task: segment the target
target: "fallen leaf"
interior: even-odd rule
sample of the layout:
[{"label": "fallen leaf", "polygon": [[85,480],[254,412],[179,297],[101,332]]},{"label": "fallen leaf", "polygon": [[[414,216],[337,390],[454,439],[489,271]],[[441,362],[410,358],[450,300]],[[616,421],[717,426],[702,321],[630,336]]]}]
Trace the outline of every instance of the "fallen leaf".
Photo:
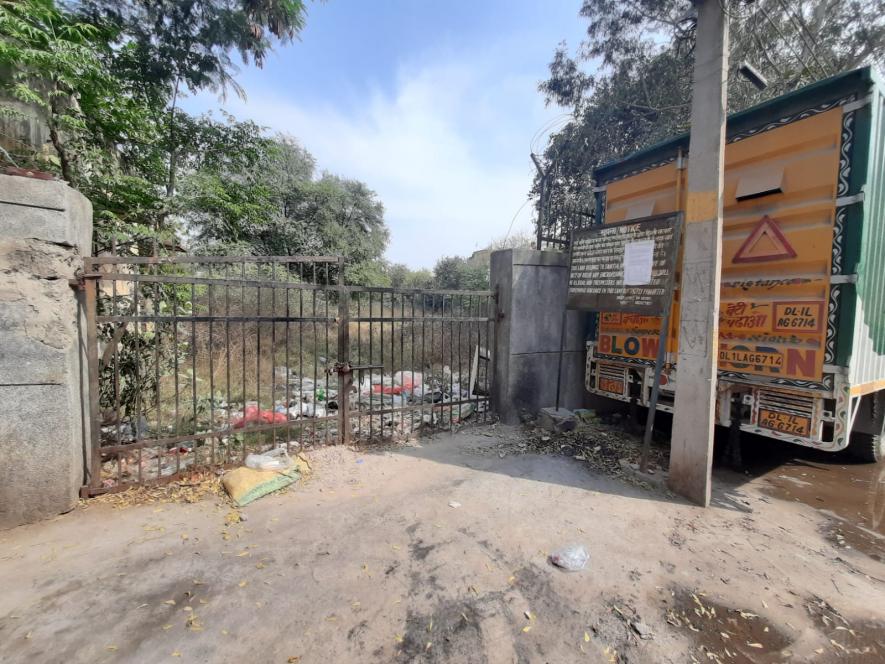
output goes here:
[{"label": "fallen leaf", "polygon": [[162,627],[163,631],[171,629],[174,626],[171,624],[167,624]]},{"label": "fallen leaf", "polygon": [[583,637],[584,642],[589,642],[590,640],[590,636],[585,630]]},{"label": "fallen leaf", "polygon": [[747,642],[747,646],[749,647],[761,649],[764,647],[761,643],[755,642]]},{"label": "fallen leaf", "polygon": [[176,605],[176,601],[174,600],[175,599],[165,600],[164,604],[174,606]]},{"label": "fallen leaf", "polygon": [[529,632],[531,629],[532,628],[531,625],[528,625],[522,628],[522,632],[525,633]]},{"label": "fallen leaf", "polygon": [[171,654],[172,657],[181,657],[181,653],[178,651],[173,651]]},{"label": "fallen leaf", "polygon": [[106,650],[111,651],[115,651],[119,648],[115,645],[111,644],[105,646]]},{"label": "fallen leaf", "polygon": [[287,659],[287,663],[290,664],[296,664],[300,661],[301,657],[299,656],[292,656]]},{"label": "fallen leaf", "polygon": [[186,627],[192,631],[203,631],[203,626],[198,617],[195,613],[191,613],[186,623]]},{"label": "fallen leaf", "polygon": [[404,640],[402,635],[396,634],[394,638],[397,643],[402,643],[403,641]]},{"label": "fallen leaf", "polygon": [[241,580],[238,585],[240,588],[244,587],[248,585],[248,581],[244,580]]}]

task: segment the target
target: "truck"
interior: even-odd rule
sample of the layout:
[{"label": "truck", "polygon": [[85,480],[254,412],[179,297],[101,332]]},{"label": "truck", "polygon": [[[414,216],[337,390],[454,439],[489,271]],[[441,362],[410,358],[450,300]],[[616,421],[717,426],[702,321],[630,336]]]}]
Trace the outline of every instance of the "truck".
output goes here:
[{"label": "truck", "polygon": [[[885,456],[885,140],[885,92],[878,72],[868,66],[823,80],[729,116],[726,131],[721,288],[718,341],[717,425],[833,452],[847,448],[865,461],[880,462]],[[594,169],[596,224],[607,224],[685,211],[689,134],[683,134]],[[592,394],[646,406],[650,404],[661,329],[661,317],[598,311],[587,345],[585,385]],[[672,412],[678,379],[679,284],[691,275],[681,274],[681,252],[675,263],[675,284],[664,366],[659,383],[659,410]]]}]

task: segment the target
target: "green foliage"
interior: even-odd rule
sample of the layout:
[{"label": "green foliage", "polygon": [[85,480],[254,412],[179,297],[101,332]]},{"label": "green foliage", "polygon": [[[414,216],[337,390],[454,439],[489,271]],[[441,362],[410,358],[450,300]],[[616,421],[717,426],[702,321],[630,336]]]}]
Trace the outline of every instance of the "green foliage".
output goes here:
[{"label": "green foliage", "polygon": [[[571,118],[562,129],[552,135],[544,155],[553,177],[550,205],[554,217],[557,207],[574,210],[589,189],[589,179],[594,166],[630,153],[688,129],[692,80],[695,25],[692,0],[584,0],[580,13],[587,21],[587,36],[573,56],[564,45],[559,46],[550,65],[550,77],[538,87],[548,101],[571,109]],[[818,0],[808,1],[758,0],[752,3],[728,2],[731,23],[729,93],[729,110],[739,110],[825,77],[867,63],[885,63],[885,0]],[[735,72],[743,60],[751,61],[769,80],[770,86],[760,93]],[[592,74],[584,69],[585,63],[592,63]]]},{"label": "green foliage", "polygon": [[342,255],[348,258],[348,282],[356,284],[375,283],[384,276],[380,260],[390,235],[383,219],[384,208],[373,192],[360,182],[324,173],[317,176],[313,157],[292,139],[284,137],[266,138],[259,127],[235,122],[215,123],[209,118],[200,118],[205,131],[224,136],[224,155],[233,148],[240,156],[236,159],[207,157],[215,152],[208,146],[199,152],[205,158],[183,179],[175,210],[190,231],[198,250],[218,253],[235,244],[255,255]]},{"label": "green foliage", "polygon": [[[39,145],[13,151],[19,164],[57,173],[93,202],[95,254],[115,248],[118,252],[148,256],[160,244],[169,252],[182,246],[211,253],[241,253],[271,255],[346,254],[350,283],[376,283],[385,279],[381,257],[389,237],[380,200],[363,183],[317,171],[314,158],[289,137],[269,137],[263,127],[231,118],[193,117],[177,108],[181,94],[205,90],[242,92],[235,81],[234,55],[261,66],[274,42],[291,42],[304,24],[304,3],[300,0],[85,0],[66,6],[50,0],[0,0],[0,114],[38,116],[48,126],[54,153],[46,154]],[[148,373],[135,374],[135,367],[149,365],[151,353],[165,372],[193,349],[160,347],[151,329],[131,326],[122,332],[117,352],[125,375],[118,384],[105,366],[100,403],[107,408],[116,398],[131,417],[140,398],[147,409],[158,387]],[[149,302],[160,311],[191,311],[199,294],[175,287],[167,288],[140,286],[141,307]],[[98,330],[105,342],[117,332],[112,324]],[[180,268],[172,265],[156,268],[170,274]]]},{"label": "green foliage", "polygon": [[485,290],[489,288],[489,272],[487,263],[474,263],[462,257],[442,257],[436,264],[434,270],[434,285],[439,288],[457,290]]},{"label": "green foliage", "polygon": [[[381,202],[362,182],[317,172],[314,158],[290,137],[270,137],[254,122],[188,116],[176,106],[183,91],[239,89],[232,78],[236,70],[231,53],[238,53],[244,62],[263,63],[273,41],[290,42],[303,26],[304,4],[297,0],[86,0],[65,11],[50,0],[0,0],[0,72],[12,72],[4,82],[7,96],[41,109],[51,129],[57,157],[26,156],[24,163],[60,173],[92,201],[95,215],[95,249],[149,254],[157,243],[174,248],[187,239],[194,249],[214,253],[237,252],[270,255],[340,254],[349,257],[348,276],[355,284],[384,280],[381,256],[388,240]],[[16,105],[0,103],[7,114],[21,112]]]},{"label": "green foliage", "polygon": [[394,263],[386,265],[386,274],[389,281],[389,285],[396,288],[421,289],[427,289],[432,288],[434,281],[434,275],[430,270],[424,269],[413,270],[404,264]]},{"label": "green foliage", "polygon": [[123,0],[81,0],[76,9],[78,15],[91,23],[102,23],[114,26],[116,38],[113,44],[119,55],[114,64],[121,77],[143,82],[145,94],[156,93],[158,87],[165,94],[174,95],[182,84],[192,91],[208,89],[222,92],[229,88],[241,92],[233,78],[236,68],[230,53],[238,52],[244,62],[254,61],[258,66],[262,65],[275,39],[282,43],[290,42],[303,28],[306,11],[302,0]]}]

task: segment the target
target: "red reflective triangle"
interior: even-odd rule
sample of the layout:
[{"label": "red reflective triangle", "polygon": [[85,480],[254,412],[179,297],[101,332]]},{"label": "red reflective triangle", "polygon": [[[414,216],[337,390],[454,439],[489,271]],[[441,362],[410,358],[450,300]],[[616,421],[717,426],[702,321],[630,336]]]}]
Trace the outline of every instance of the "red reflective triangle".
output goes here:
[{"label": "red reflective triangle", "polygon": [[776,222],[765,214],[732,258],[732,263],[746,263],[766,261],[796,257],[797,253],[787,240]]}]

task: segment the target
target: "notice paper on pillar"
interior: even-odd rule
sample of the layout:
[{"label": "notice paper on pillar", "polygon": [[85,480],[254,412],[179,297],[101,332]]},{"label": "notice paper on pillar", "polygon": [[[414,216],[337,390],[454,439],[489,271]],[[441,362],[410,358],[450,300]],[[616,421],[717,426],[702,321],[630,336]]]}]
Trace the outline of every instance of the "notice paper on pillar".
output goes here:
[{"label": "notice paper on pillar", "polygon": [[678,232],[681,222],[681,212],[611,224],[606,224],[575,232],[571,244],[568,307],[574,309],[661,315],[672,295],[672,274],[675,266]]}]

